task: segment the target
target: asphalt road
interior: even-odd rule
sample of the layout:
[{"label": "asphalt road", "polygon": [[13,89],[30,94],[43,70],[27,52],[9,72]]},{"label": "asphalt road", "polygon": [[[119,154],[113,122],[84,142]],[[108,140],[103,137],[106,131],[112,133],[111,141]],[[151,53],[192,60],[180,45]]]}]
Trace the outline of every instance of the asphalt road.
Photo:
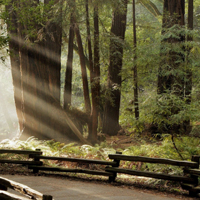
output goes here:
[{"label": "asphalt road", "polygon": [[38,176],[30,176],[8,175],[1,175],[1,176],[9,179],[26,185],[44,194],[52,195],[55,200],[177,200],[177,198],[168,197],[164,195],[158,194],[153,194],[149,192],[145,191],[125,188],[120,187],[107,184],[102,184],[86,182],[81,181],[64,179],[58,178]]}]

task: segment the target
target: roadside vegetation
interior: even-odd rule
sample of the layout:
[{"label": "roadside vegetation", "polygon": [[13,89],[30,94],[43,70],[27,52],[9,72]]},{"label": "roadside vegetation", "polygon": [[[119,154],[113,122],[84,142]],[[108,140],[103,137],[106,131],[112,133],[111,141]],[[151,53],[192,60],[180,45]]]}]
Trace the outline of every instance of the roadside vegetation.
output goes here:
[{"label": "roadside vegetation", "polygon": [[[108,160],[108,154],[113,154],[119,151],[126,155],[143,156],[157,158],[163,158],[179,160],[183,159],[190,161],[192,156],[193,155],[200,155],[200,139],[189,137],[181,137],[174,139],[176,147],[175,147],[170,135],[165,135],[158,139],[153,138],[150,140],[145,137],[131,136],[123,137],[119,135],[106,140],[94,146],[86,145],[80,145],[76,143],[70,143],[68,144],[57,142],[53,140],[42,141],[32,137],[25,141],[17,140],[5,140],[0,143],[0,149],[13,149],[13,145],[15,149],[26,150],[30,150],[41,149],[44,155],[51,156],[82,158],[93,159]],[[181,188],[179,183],[174,182],[141,177],[137,177],[125,175],[119,175],[116,184],[122,184],[153,189],[158,189],[162,191],[174,192],[178,194],[186,193]],[[183,171],[179,167],[167,165],[145,163],[137,162],[121,161],[120,166],[124,168],[155,172],[166,173],[173,175],[182,175]],[[74,163],[61,161],[49,161],[45,160],[45,165],[54,167],[77,168],[81,167],[81,168],[102,170],[99,166],[92,164],[86,164],[82,165]],[[13,167],[8,164],[1,164],[1,171],[13,174],[17,173],[28,174],[27,169],[19,167]],[[90,180],[95,179],[106,180],[107,178],[91,176],[89,175],[78,175],[67,173],[67,176],[83,178]],[[28,158],[21,155],[9,155],[9,158],[20,159],[26,159]],[[2,154],[0,158],[4,159],[8,158],[8,155]],[[131,142],[126,144],[128,138],[132,138]],[[124,144],[123,141],[126,141]]]}]

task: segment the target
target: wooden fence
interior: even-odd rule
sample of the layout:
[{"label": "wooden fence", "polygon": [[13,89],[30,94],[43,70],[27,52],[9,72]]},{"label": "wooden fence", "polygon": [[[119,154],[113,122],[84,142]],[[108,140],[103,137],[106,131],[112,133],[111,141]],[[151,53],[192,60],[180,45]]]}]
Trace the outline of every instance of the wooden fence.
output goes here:
[{"label": "wooden fence", "polygon": [[[53,198],[52,196],[43,194],[37,191],[32,189],[27,186],[10,180],[2,177],[0,177],[0,199],[3,200],[26,200],[30,199],[39,200],[53,200]],[[31,160],[33,161],[27,160],[28,161],[21,160],[1,159],[0,158],[0,163],[10,163],[14,164],[31,165],[41,165],[44,163],[40,161]],[[41,151],[36,149],[36,151],[18,150],[12,150],[4,149],[0,149],[0,153],[2,154],[6,153],[13,154],[19,154],[28,155],[32,154],[37,155],[41,155],[42,153]],[[9,188],[18,192],[28,197],[28,198],[7,192],[7,189]]]},{"label": "wooden fence", "polygon": [[[33,173],[37,173],[40,171],[48,171],[81,173],[104,176],[108,176],[110,182],[115,181],[118,173],[120,173],[137,176],[149,177],[159,179],[169,180],[173,181],[177,181],[181,183],[182,188],[188,190],[191,196],[197,196],[200,191],[200,186],[198,186],[198,177],[200,176],[199,163],[200,156],[193,156],[191,161],[184,161],[168,159],[156,158],[152,158],[140,156],[131,156],[123,155],[119,152],[116,152],[116,154],[110,154],[109,157],[110,161],[95,160],[78,158],[60,157],[43,156],[41,151],[37,149],[36,151],[31,151],[9,150],[0,150],[0,153],[9,153],[24,154],[28,154],[32,161],[28,161],[4,160],[0,160],[0,163],[10,163],[27,165],[29,169],[33,170]],[[181,176],[159,173],[145,171],[120,168],[120,161],[129,161],[147,163],[151,163],[168,165],[172,165],[180,167],[183,169],[183,175]],[[73,168],[50,167],[44,166],[42,160],[52,160],[72,162],[80,163],[95,164],[101,165],[105,166],[102,171],[98,170],[81,169]]]},{"label": "wooden fence", "polygon": [[[18,200],[20,199],[25,200],[29,199],[42,200],[53,200],[52,196],[43,194],[35,190],[34,190],[27,186],[5,178],[1,177],[0,178],[0,199],[2,200],[6,199],[11,200]],[[28,198],[21,196],[17,195],[7,192],[6,192],[8,188],[10,188],[28,197]]]}]

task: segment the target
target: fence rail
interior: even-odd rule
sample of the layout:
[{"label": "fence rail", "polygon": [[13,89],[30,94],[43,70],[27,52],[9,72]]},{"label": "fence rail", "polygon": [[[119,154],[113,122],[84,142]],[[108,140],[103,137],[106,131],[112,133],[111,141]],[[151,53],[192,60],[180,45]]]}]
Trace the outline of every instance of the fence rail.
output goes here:
[{"label": "fence rail", "polygon": [[[6,191],[8,187],[20,193],[29,197],[29,199],[46,200],[53,200],[52,196],[43,194],[27,186],[5,178],[1,177],[0,178],[0,186],[1,190],[5,190]],[[15,199],[21,200],[22,199],[28,199],[24,197],[20,197],[15,195],[14,196],[10,193],[7,192],[1,191],[1,195],[4,196],[8,196],[8,200],[9,198],[14,200]]]},{"label": "fence rail", "polygon": [[20,150],[6,149],[0,149],[0,153],[2,154],[3,153],[8,153],[21,154],[25,154],[29,155],[32,154],[41,155],[42,153],[40,150],[36,149],[35,151],[31,150]]},{"label": "fence rail", "polygon": [[[28,169],[33,170],[33,173],[37,173],[40,171],[66,172],[77,173],[82,173],[94,175],[107,176],[109,177],[109,181],[115,181],[118,173],[129,174],[129,175],[149,177],[154,178],[181,182],[182,188],[188,190],[191,196],[197,196],[200,191],[200,186],[198,186],[198,177],[200,176],[199,163],[200,156],[193,156],[190,161],[183,161],[170,159],[156,158],[152,158],[141,156],[134,156],[122,155],[121,152],[116,152],[116,154],[109,154],[108,156],[112,161],[95,160],[78,158],[61,157],[43,156],[41,151],[38,149],[35,151],[8,150],[2,149],[0,153],[8,153],[25,154],[29,155],[29,158],[33,159],[32,161],[8,160],[1,160],[0,158],[0,163],[8,163],[28,165]],[[135,170],[120,168],[120,161],[125,161],[149,163],[173,165],[179,167],[183,167],[183,176],[180,176],[167,174],[151,172],[147,171]],[[103,165],[104,166],[102,171],[98,170],[79,169],[75,168],[71,169],[67,168],[55,167],[43,166],[43,162],[40,160],[54,160],[72,162]]]},{"label": "fence rail", "polygon": [[30,200],[30,198],[28,198],[21,196],[17,195],[4,191],[0,191],[0,199],[3,200]]},{"label": "fence rail", "polygon": [[182,161],[169,159],[157,158],[152,158],[140,156],[133,156],[123,155],[113,154],[109,154],[109,158],[112,159],[119,160],[130,161],[145,162],[150,163],[165,164],[178,166],[182,166],[194,168],[198,168],[199,164],[196,162]]},{"label": "fence rail", "polygon": [[44,156],[40,156],[33,154],[28,157],[33,158],[34,158],[46,160],[51,160],[66,161],[72,162],[85,163],[93,164],[108,165],[116,165],[116,162],[108,161],[96,160],[86,159],[76,158],[62,157],[58,157]]},{"label": "fence rail", "polygon": [[150,172],[135,170],[126,169],[120,168],[111,167],[107,167],[106,170],[108,172],[122,173],[125,174],[137,176],[149,177],[159,179],[175,181],[181,182],[194,183],[195,183],[195,180],[192,178],[183,176],[179,176],[173,175],[165,174]]}]

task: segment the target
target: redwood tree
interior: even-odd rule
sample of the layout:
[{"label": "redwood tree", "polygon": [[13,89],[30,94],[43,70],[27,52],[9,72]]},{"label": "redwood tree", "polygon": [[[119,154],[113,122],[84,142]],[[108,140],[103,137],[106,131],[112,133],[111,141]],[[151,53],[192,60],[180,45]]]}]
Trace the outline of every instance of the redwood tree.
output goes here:
[{"label": "redwood tree", "polygon": [[[164,0],[163,18],[162,25],[162,30],[161,53],[161,62],[159,67],[158,76],[158,85],[159,105],[163,106],[163,108],[167,106],[166,112],[161,106],[159,113],[157,113],[157,117],[163,119],[163,123],[159,124],[161,129],[160,132],[176,133],[178,134],[187,132],[188,127],[188,123],[182,120],[175,120],[176,115],[181,111],[181,107],[175,102],[180,102],[184,103],[185,93],[185,81],[186,77],[185,68],[185,49],[184,45],[185,39],[185,35],[183,34],[185,22],[185,0]],[[176,99],[174,103],[172,102]]]},{"label": "redwood tree", "polygon": [[23,109],[22,104],[23,100],[22,91],[21,70],[20,65],[19,44],[18,42],[19,38],[18,28],[19,26],[17,13],[13,6],[18,6],[18,4],[14,4],[14,0],[13,0],[9,2],[9,3],[6,7],[6,11],[8,15],[6,23],[7,23],[7,27],[9,39],[10,58],[11,62],[11,70],[13,79],[14,95],[16,110],[18,118],[19,123],[20,133],[23,129]]},{"label": "redwood tree", "polygon": [[[18,77],[13,74],[13,82],[15,87],[21,92],[22,96],[19,108],[23,114],[23,131],[21,139],[26,139],[31,136],[33,136],[39,139],[55,139],[64,142],[66,137],[70,137],[73,139],[80,139],[82,142],[87,143],[79,131],[74,124],[75,118],[74,116],[70,114],[70,118],[60,105],[60,81],[61,57],[62,19],[62,6],[59,4],[63,2],[55,1],[53,5],[51,1],[45,0],[42,11],[38,1],[31,1],[21,0],[19,5],[13,4],[9,4],[8,9],[10,18],[7,22],[8,26],[11,20],[12,24],[11,31],[17,32],[10,34],[10,52],[17,52],[11,55],[12,62],[11,63],[13,69],[17,70]],[[19,100],[19,96],[15,96],[15,103]],[[19,61],[18,69],[14,61]],[[20,81],[20,83],[14,82],[14,80]],[[53,12],[55,7],[57,12]],[[18,15],[13,15],[15,11]],[[22,86],[20,89],[18,85]],[[54,15],[52,19],[52,14]],[[15,25],[13,22],[14,19]]]},{"label": "redwood tree", "polygon": [[127,8],[128,0],[123,0],[121,1],[117,1],[116,4],[115,8],[113,12],[113,17],[111,29],[110,42],[110,63],[108,69],[108,77],[107,90],[105,106],[104,110],[103,129],[103,133],[105,133],[111,135],[116,135],[120,128],[119,123],[119,118],[120,102],[121,94],[120,90],[121,84],[121,77],[120,73],[122,68],[123,54],[123,49],[125,34],[126,26]]}]

